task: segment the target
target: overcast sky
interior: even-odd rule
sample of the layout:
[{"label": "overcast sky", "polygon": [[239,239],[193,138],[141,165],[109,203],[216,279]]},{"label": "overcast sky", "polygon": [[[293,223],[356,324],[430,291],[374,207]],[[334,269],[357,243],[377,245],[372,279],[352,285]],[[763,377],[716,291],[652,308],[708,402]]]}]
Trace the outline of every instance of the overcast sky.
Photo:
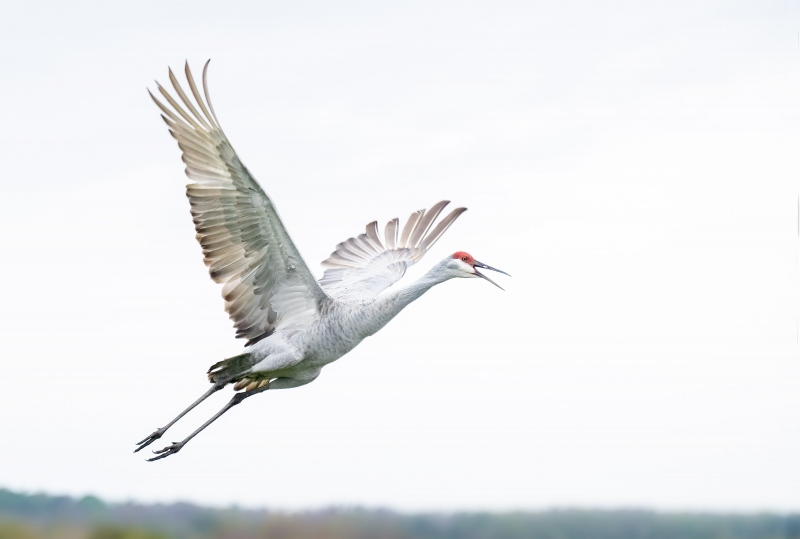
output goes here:
[{"label": "overcast sky", "polygon": [[[800,5],[795,2],[191,2],[15,2],[0,20],[2,286],[0,354],[0,487],[143,501],[172,501],[294,508],[355,504],[409,510],[640,506],[660,509],[800,511],[800,381],[798,241],[800,170]],[[306,387],[254,397],[221,419],[173,458],[149,464],[135,444],[205,391],[207,366],[242,350],[194,239],[178,149],[145,91],[188,59],[197,75],[210,57],[209,83],[216,112],[239,155],[271,196],[312,271],[340,240],[361,232],[366,222],[406,216],[443,198],[470,208],[405,279],[411,280],[457,249],[514,275],[500,278],[505,293],[480,280],[456,280],[437,287]],[[220,393],[181,421],[162,441],[180,440],[228,401]]]}]

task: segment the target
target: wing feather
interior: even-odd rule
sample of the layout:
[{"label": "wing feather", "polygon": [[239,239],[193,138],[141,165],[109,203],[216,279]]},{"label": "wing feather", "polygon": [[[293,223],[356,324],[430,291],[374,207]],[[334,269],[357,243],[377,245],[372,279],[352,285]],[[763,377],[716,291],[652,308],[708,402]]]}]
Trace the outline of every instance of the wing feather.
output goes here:
[{"label": "wing feather", "polygon": [[385,233],[386,244],[388,249],[393,250],[396,248],[398,240],[398,227],[399,221],[396,217],[386,224],[384,235]]},{"label": "wing feather", "polygon": [[[212,126],[208,124],[201,114],[197,112],[190,100],[187,97],[170,67],[168,70],[170,80],[176,92],[182,101],[192,114],[202,125],[201,127],[193,123],[197,129],[211,130]],[[193,89],[194,83],[188,70],[188,62],[187,65],[187,78]],[[197,99],[197,95],[195,92],[195,96]]]},{"label": "wing feather", "polygon": [[399,243],[399,247],[408,247],[408,241],[417,225],[421,217],[425,210],[419,210],[413,213],[409,218],[402,232],[400,241]]},{"label": "wing feather", "polygon": [[399,222],[397,218],[390,220],[384,228],[385,241],[379,237],[377,221],[367,224],[365,233],[351,238],[337,245],[336,250],[321,264],[327,269],[319,282],[321,286],[331,297],[341,300],[365,300],[375,297],[402,277],[408,267],[420,260],[428,250],[466,208],[457,208],[444,218],[431,230],[434,223],[449,201],[441,201],[427,210],[420,210],[411,214],[398,240]]},{"label": "wing feather", "polygon": [[384,247],[382,242],[378,234],[378,225],[376,220],[367,225],[366,230],[366,236],[372,247],[380,252]]},{"label": "wing feather", "polygon": [[448,201],[441,201],[423,214],[415,228],[414,231],[409,240],[409,247],[416,247],[422,238],[428,231],[430,227],[442,210],[448,203]]},{"label": "wing feather", "polygon": [[467,208],[457,208],[440,221],[436,227],[421,241],[419,248],[423,253],[429,249],[444,233],[452,224]]},{"label": "wing feather", "polygon": [[225,307],[237,330],[237,337],[246,338],[250,345],[280,328],[300,329],[318,318],[321,307],[329,298],[312,276],[284,227],[270,199],[242,163],[221,128],[209,97],[207,79],[208,61],[203,69],[203,98],[186,63],[185,72],[194,103],[183,89],[170,68],[169,77],[177,99],[157,82],[157,89],[166,104],[147,90],[159,109],[172,137],[177,140],[186,168],[186,174],[193,182],[186,186],[198,240],[212,279],[221,284]]}]

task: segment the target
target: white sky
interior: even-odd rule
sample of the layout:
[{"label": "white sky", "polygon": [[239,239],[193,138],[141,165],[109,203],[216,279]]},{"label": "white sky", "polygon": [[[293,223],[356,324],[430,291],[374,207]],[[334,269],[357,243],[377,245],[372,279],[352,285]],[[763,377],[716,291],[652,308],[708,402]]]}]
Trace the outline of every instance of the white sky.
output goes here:
[{"label": "white sky", "polygon": [[[795,2],[224,2],[15,2],[0,20],[1,178],[2,284],[0,355],[2,359],[0,487],[127,499],[296,508],[354,504],[410,510],[636,506],[700,510],[800,510],[800,348],[798,344],[798,192],[800,188],[800,6]],[[500,278],[506,293],[478,280],[450,282],[432,291],[308,387],[262,395],[233,410],[174,457],[148,464],[133,445],[206,390],[206,367],[241,350],[193,238],[178,150],[144,91],[188,58],[197,74],[206,58],[213,58],[209,79],[216,112],[241,157],[272,197],[312,270],[340,242],[374,219],[401,218],[444,197],[470,208],[409,278],[457,249],[514,275]],[[219,394],[174,427],[164,441],[180,440],[226,402]]]}]

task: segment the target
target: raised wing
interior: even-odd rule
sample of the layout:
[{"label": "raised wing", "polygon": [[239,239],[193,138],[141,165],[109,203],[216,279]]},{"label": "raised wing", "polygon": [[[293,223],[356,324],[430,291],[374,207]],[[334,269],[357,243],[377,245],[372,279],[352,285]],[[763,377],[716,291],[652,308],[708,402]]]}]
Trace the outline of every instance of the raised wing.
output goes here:
[{"label": "raised wing", "polygon": [[237,338],[247,338],[247,346],[273,333],[276,328],[300,329],[317,318],[322,304],[327,298],[302,259],[279,218],[271,201],[239,159],[220,126],[209,98],[207,80],[208,61],[203,69],[203,86],[205,102],[198,91],[187,62],[185,72],[190,89],[199,110],[186,95],[170,69],[169,77],[180,104],[159,83],[157,88],[172,110],[149,93],[163,113],[162,117],[183,153],[186,175],[195,182],[186,186],[198,240],[202,247],[205,262],[214,281],[222,284],[226,310],[234,322]]},{"label": "raised wing", "polygon": [[385,241],[380,238],[377,221],[369,223],[365,232],[337,245],[336,250],[321,264],[327,269],[319,282],[323,289],[333,298],[347,300],[363,300],[375,297],[402,277],[408,267],[419,261],[466,208],[457,208],[447,215],[431,230],[432,225],[449,201],[441,201],[428,210],[419,210],[411,215],[400,233],[399,220],[395,218],[387,223],[384,230]]}]

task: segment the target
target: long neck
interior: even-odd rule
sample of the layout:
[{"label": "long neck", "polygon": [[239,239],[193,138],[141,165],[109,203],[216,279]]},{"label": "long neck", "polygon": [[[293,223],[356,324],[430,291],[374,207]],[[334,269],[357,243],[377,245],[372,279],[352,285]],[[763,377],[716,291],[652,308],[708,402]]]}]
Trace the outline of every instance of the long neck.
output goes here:
[{"label": "long neck", "polygon": [[449,277],[444,275],[435,267],[415,282],[409,286],[399,290],[394,293],[389,295],[395,304],[399,307],[397,311],[398,312],[420,297],[432,287],[449,279]]},{"label": "long neck", "polygon": [[374,311],[374,327],[370,334],[372,334],[380,329],[393,318],[403,309],[426,292],[435,285],[447,280],[451,277],[444,274],[438,264],[418,280],[409,286],[394,292],[379,297],[371,306]]}]

